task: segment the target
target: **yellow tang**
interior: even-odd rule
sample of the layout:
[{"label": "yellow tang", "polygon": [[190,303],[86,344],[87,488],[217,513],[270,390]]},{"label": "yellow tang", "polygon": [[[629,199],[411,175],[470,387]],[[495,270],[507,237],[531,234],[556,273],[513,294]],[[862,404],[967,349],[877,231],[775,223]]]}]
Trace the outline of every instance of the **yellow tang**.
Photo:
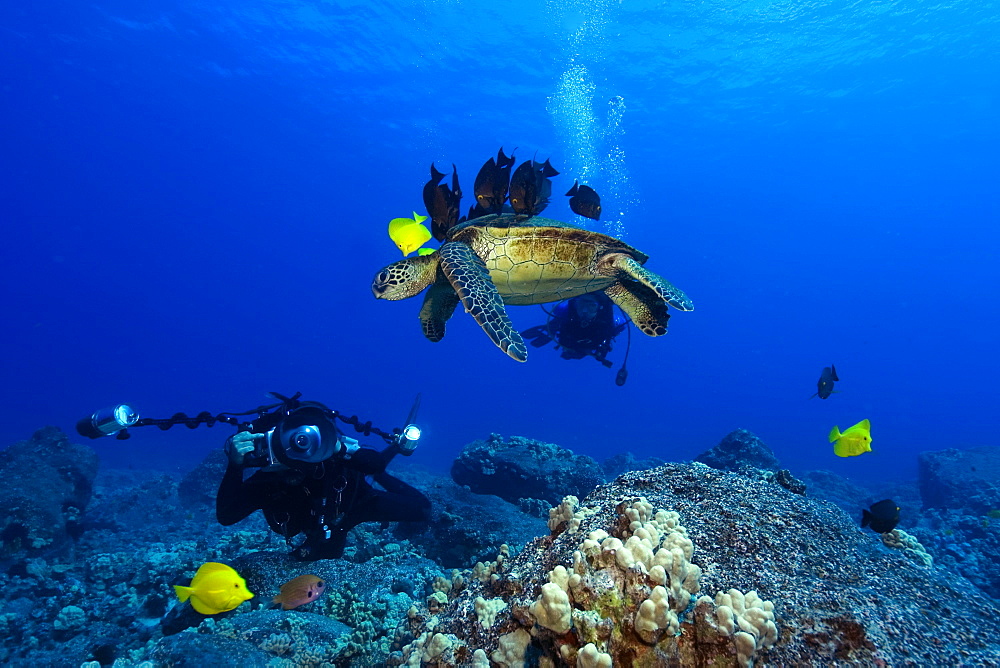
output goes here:
[{"label": "yellow tang", "polygon": [[868,419],[864,419],[841,433],[838,426],[833,427],[829,435],[829,442],[834,443],[834,451],[837,456],[844,457],[857,456],[871,451],[871,445],[870,423]]},{"label": "yellow tang", "polygon": [[181,602],[190,599],[195,610],[203,614],[212,615],[231,610],[239,606],[242,602],[253,598],[253,594],[247,589],[245,580],[230,566],[215,562],[207,562],[200,567],[188,587],[177,585],[173,586]]},{"label": "yellow tang", "polygon": [[396,218],[391,220],[388,227],[388,232],[390,237],[405,256],[418,249],[432,237],[431,232],[421,223],[426,220],[428,216],[421,216],[413,211],[413,218]]}]

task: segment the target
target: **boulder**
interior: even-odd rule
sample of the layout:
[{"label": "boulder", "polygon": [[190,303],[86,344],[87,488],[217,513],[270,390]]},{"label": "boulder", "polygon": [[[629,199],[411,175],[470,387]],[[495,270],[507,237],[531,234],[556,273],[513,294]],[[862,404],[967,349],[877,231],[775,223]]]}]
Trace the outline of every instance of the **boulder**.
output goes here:
[{"label": "boulder", "polygon": [[754,434],[744,429],[738,429],[726,435],[718,445],[698,456],[695,460],[717,469],[737,472],[749,467],[766,470],[777,471],[780,467],[779,461],[768,446]]},{"label": "boulder", "polygon": [[79,534],[85,512],[92,495],[93,482],[98,469],[98,456],[91,447],[70,443],[65,433],[55,427],[45,427],[35,432],[31,439],[15,443],[0,453],[0,478],[5,482],[0,489],[0,507],[4,511],[0,519],[0,549],[4,557],[16,558],[55,554],[68,545],[72,537]]},{"label": "boulder", "polygon": [[516,436],[507,439],[493,433],[488,439],[475,441],[466,446],[451,467],[452,478],[457,484],[467,486],[476,494],[492,494],[515,504],[522,499],[542,499],[554,507],[565,495],[585,496],[604,480],[601,467],[593,458],[575,453],[557,445]]}]

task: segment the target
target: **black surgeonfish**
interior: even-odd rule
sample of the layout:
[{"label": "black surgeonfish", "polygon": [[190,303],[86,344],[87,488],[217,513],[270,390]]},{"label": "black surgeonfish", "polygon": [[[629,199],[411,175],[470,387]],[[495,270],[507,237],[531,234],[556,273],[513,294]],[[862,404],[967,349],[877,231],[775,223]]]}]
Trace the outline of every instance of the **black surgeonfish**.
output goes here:
[{"label": "black surgeonfish", "polygon": [[552,166],[548,160],[541,164],[534,160],[529,160],[518,166],[511,178],[510,185],[510,204],[515,214],[531,216],[540,214],[547,206],[551,195],[551,177],[560,174]]},{"label": "black surgeonfish", "polygon": [[488,214],[489,212],[483,209],[477,204],[470,206],[466,219],[467,220],[471,220]]},{"label": "black surgeonfish", "polygon": [[482,215],[501,212],[503,205],[507,198],[511,177],[511,170],[515,160],[514,156],[506,157],[501,146],[496,158],[490,158],[479,171],[474,184],[474,193],[476,198],[477,214]]},{"label": "black surgeonfish", "polygon": [[432,222],[431,229],[434,238],[439,241],[444,241],[448,231],[459,223],[459,208],[462,195],[457,176],[457,168],[453,165],[452,187],[449,189],[447,185],[441,185],[440,181],[447,175],[438,171],[432,162],[430,170],[432,176],[423,189],[423,197],[425,206]]},{"label": "black surgeonfish", "polygon": [[839,381],[834,364],[829,367],[824,367],[817,384],[818,390],[811,398],[818,396],[822,399],[828,398],[834,392],[834,382]]},{"label": "black surgeonfish", "polygon": [[868,510],[863,510],[861,524],[862,528],[868,526],[874,531],[881,534],[891,532],[897,525],[899,521],[899,508],[893,500],[886,499],[872,504]]},{"label": "black surgeonfish", "polygon": [[586,185],[579,185],[575,180],[574,185],[566,195],[570,197],[569,204],[572,211],[577,214],[595,220],[599,220],[601,211],[601,204],[599,195],[594,189]]}]

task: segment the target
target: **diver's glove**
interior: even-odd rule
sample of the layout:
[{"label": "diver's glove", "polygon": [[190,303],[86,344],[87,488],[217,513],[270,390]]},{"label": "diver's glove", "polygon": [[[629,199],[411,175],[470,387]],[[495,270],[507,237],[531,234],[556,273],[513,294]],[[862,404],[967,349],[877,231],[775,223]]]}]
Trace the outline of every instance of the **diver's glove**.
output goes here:
[{"label": "diver's glove", "polygon": [[265,438],[266,434],[254,433],[243,431],[230,436],[225,443],[224,450],[231,465],[237,467],[242,467],[244,464],[245,455],[251,452],[255,449],[255,445],[254,441]]}]

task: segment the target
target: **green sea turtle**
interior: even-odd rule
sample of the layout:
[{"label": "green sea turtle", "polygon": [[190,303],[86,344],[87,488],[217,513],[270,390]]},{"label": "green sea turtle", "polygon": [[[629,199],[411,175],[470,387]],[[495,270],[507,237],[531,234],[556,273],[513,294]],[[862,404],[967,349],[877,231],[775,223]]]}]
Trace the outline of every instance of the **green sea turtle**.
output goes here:
[{"label": "green sea turtle", "polygon": [[402,300],[427,290],[419,315],[426,338],[435,342],[443,339],[446,323],[460,301],[498,347],[517,361],[527,361],[527,348],[509,318],[503,305],[528,305],[559,301],[590,292],[604,291],[645,334],[656,337],[667,333],[668,305],[683,311],[693,311],[693,304],[682,291],[642,266],[649,257],[618,239],[551,219],[503,213],[483,216],[458,224],[447,231],[443,245],[431,254],[407,258],[384,267],[373,280],[372,291],[377,299]]}]

